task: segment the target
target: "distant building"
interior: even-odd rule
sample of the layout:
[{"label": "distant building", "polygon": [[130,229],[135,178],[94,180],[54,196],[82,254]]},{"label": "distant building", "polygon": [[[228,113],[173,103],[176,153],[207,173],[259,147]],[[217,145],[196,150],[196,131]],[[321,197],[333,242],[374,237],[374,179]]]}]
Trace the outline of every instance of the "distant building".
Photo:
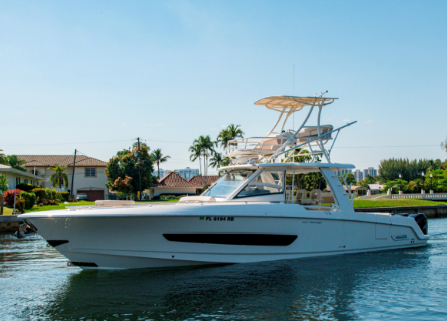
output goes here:
[{"label": "distant building", "polygon": [[[192,169],[188,167],[185,169],[165,170],[160,168],[160,175],[159,179],[161,179],[166,175],[171,172],[174,172],[178,174],[185,179],[188,180],[193,177],[197,175],[199,175],[199,169]],[[155,169],[154,174],[157,175],[158,173],[157,169],[156,171]]]},{"label": "distant building", "polygon": [[341,169],[343,170],[338,170],[333,172],[339,177],[341,177],[345,174],[351,174],[352,172],[352,170],[348,169]]},{"label": "distant building", "polygon": [[362,181],[366,178],[366,175],[370,175],[374,177],[376,177],[378,174],[377,170],[373,167],[369,167],[368,169],[361,170],[357,169],[353,171],[348,169],[339,170],[334,172],[338,177],[342,177],[345,174],[350,174],[352,173],[354,175],[357,182]]},{"label": "distant building", "polygon": [[[165,170],[160,168],[160,175],[159,179],[163,178],[164,176],[170,172],[172,171],[170,170]],[[154,175],[158,175],[158,171],[156,168],[154,171]]]},{"label": "distant building", "polygon": [[368,167],[368,169],[364,169],[363,172],[363,176],[365,179],[366,175],[370,175],[374,177],[378,176],[377,175],[377,170],[373,167]]},{"label": "distant building", "polygon": [[185,179],[185,180],[189,180],[190,179],[194,176],[199,175],[199,169],[192,169],[188,167],[185,169],[177,169],[173,171],[175,172]]},{"label": "distant building", "polygon": [[356,182],[364,181],[363,180],[363,172],[360,170],[358,169],[354,171],[353,174],[355,178]]}]

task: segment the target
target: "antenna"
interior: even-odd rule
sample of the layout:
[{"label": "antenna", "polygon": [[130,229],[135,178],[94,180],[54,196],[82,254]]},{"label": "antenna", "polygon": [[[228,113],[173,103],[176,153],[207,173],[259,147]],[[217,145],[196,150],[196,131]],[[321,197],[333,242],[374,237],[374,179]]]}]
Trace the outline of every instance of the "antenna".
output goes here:
[{"label": "antenna", "polygon": [[[293,89],[292,94],[294,97],[294,93],[295,79],[295,64],[293,64]],[[293,115],[293,131],[295,127],[294,126],[294,112]]]}]

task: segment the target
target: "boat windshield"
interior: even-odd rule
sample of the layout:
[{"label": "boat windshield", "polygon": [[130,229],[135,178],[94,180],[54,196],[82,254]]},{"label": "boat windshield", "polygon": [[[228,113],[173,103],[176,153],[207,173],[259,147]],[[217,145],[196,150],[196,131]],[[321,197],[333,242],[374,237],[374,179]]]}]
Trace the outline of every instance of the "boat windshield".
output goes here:
[{"label": "boat windshield", "polygon": [[227,173],[221,178],[206,192],[201,195],[208,196],[218,198],[226,198],[254,173],[254,171],[246,170],[238,170],[232,171]]}]

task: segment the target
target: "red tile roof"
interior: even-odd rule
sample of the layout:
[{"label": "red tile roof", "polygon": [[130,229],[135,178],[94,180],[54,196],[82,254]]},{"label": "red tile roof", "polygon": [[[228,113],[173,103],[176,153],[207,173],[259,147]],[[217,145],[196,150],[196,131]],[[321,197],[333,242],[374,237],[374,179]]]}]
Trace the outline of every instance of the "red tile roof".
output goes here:
[{"label": "red tile roof", "polygon": [[[153,185],[150,187],[168,187],[166,188],[189,187],[202,188],[205,184],[205,176],[195,176],[188,180],[186,180],[177,173],[175,172],[169,172],[158,181],[158,184]],[[221,177],[217,176],[206,176],[206,182],[211,185],[215,182]],[[203,178],[203,183],[201,182]]]},{"label": "red tile roof", "polygon": [[150,187],[168,187],[172,188],[183,187],[201,188],[201,186],[198,186],[186,180],[185,179],[175,172],[169,172],[158,181],[158,184],[153,185]]},{"label": "red tile roof", "polygon": [[202,187],[206,184],[204,183],[211,185],[215,183],[220,177],[218,176],[195,176],[191,178],[187,181],[195,185]]},{"label": "red tile roof", "polygon": [[[52,167],[56,165],[72,167],[73,165],[73,159],[74,155],[17,155],[17,157],[25,161],[24,167]],[[107,163],[103,161],[90,157],[82,155],[76,155],[76,167],[106,167]]]}]

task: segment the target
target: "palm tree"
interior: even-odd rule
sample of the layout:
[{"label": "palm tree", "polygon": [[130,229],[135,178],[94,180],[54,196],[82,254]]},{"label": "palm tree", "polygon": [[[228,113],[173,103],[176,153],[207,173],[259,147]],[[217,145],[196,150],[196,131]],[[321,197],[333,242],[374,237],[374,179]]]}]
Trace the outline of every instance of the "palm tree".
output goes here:
[{"label": "palm tree", "polygon": [[219,134],[217,138],[217,142],[225,149],[228,145],[229,141],[234,139],[238,137],[242,138],[244,134],[239,125],[230,124],[227,128],[222,130]]},{"label": "palm tree", "polygon": [[50,176],[50,181],[52,182],[52,186],[55,187],[59,186],[59,189],[61,189],[63,183],[65,187],[66,190],[68,186],[68,175],[63,171],[69,167],[66,167],[55,164],[55,167],[49,169],[55,173]]},{"label": "palm tree", "polygon": [[199,159],[200,174],[202,174],[201,163],[201,150],[199,146],[195,144],[194,143],[191,147],[190,145],[189,151],[191,152],[190,159],[193,163],[198,157]]},{"label": "palm tree", "polygon": [[212,141],[209,135],[205,136],[201,136],[197,139],[193,143],[198,146],[198,148],[201,152],[201,153],[204,158],[204,169],[203,173],[205,177],[205,186],[207,182],[207,178],[208,161],[208,157],[215,152],[214,147],[216,143]]},{"label": "palm tree", "polygon": [[197,139],[194,140],[193,145],[189,149],[192,153],[190,156],[191,161],[195,161],[198,157],[200,163],[202,155],[204,159],[204,164],[203,174],[200,165],[200,169],[202,176],[205,176],[205,183],[206,185],[207,168],[208,162],[208,158],[211,154],[215,153],[214,147],[217,143],[212,141],[209,135],[205,136],[201,136]]},{"label": "palm tree", "polygon": [[0,196],[0,215],[3,215],[3,205],[4,197],[3,193],[9,188],[7,183],[8,181],[4,175],[0,175],[0,191],[1,195]]},{"label": "palm tree", "polygon": [[158,177],[160,180],[160,163],[166,162],[170,157],[171,156],[163,156],[161,149],[155,149],[151,154],[151,159],[157,163],[158,173]]},{"label": "palm tree", "polygon": [[223,129],[219,134],[216,139],[217,143],[220,143],[220,146],[224,148],[225,149],[228,145],[228,143],[230,139],[229,134],[227,129]]},{"label": "palm tree", "polygon": [[[223,166],[228,166],[229,164],[230,159],[227,157],[223,157],[221,153],[219,153],[215,152],[214,154],[213,152],[213,156],[210,160],[210,164],[209,165],[214,168],[219,168]],[[218,172],[219,176],[221,175],[221,172]]]},{"label": "palm tree", "polygon": [[12,168],[17,169],[22,171],[26,171],[26,167],[21,166],[27,162],[23,160],[18,158],[16,155],[8,155],[10,156],[6,156],[7,163],[5,164],[11,166]]},{"label": "palm tree", "polygon": [[240,127],[240,125],[237,125],[231,124],[227,127],[228,133],[228,134],[231,138],[232,139],[239,137],[241,137],[242,138],[244,133],[243,132]]}]

